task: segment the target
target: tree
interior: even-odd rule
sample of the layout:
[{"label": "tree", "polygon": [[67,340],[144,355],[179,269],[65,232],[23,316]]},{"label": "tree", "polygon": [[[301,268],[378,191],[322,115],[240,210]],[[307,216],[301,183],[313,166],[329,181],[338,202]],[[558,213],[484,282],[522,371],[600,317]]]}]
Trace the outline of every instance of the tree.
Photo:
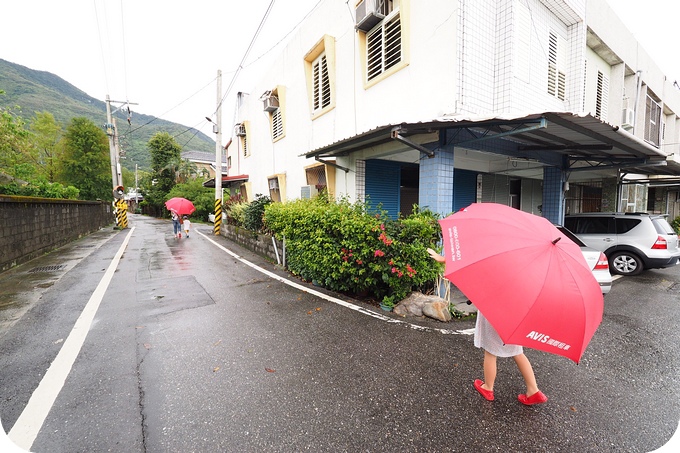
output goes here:
[{"label": "tree", "polygon": [[50,182],[55,182],[59,171],[62,143],[60,143],[62,136],[62,127],[56,123],[54,116],[50,113],[45,111],[43,112],[37,112],[30,125],[30,129],[33,133],[34,144],[37,151],[36,162],[38,172]]},{"label": "tree", "polygon": [[35,173],[35,166],[33,165],[31,157],[33,150],[30,133],[24,127],[24,122],[22,118],[14,115],[8,110],[0,109],[0,172],[4,173],[13,177],[25,180],[31,179]]},{"label": "tree", "polygon": [[82,117],[72,118],[63,139],[64,152],[62,166],[61,179],[68,184],[75,185],[80,191],[80,198],[90,200],[111,198],[112,187],[108,139],[105,133],[89,119]]},{"label": "tree", "polygon": [[172,136],[166,132],[157,132],[149,141],[147,146],[151,155],[152,165],[152,175],[151,184],[146,187],[145,200],[154,207],[154,212],[160,213],[162,207],[164,203],[166,196],[175,185],[177,178],[176,174],[177,168],[177,163],[180,162],[181,148]]}]

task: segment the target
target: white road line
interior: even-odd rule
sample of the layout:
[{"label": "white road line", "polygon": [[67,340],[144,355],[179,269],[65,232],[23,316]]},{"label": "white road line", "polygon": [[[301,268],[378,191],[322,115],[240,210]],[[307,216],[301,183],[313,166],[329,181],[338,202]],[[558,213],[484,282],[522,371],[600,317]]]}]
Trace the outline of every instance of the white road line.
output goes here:
[{"label": "white road line", "polygon": [[324,294],[320,292],[279,276],[252,263],[228,249],[202,233],[196,231],[196,233],[202,236],[220,249],[241,262],[262,273],[274,279],[297,289],[328,301],[356,311],[365,315],[373,317],[389,323],[401,324],[409,327],[415,330],[424,331],[437,332],[442,334],[463,335],[472,335],[475,329],[456,330],[427,327],[417,325],[400,320],[391,318],[381,314],[328,295]]},{"label": "white road line", "polygon": [[133,227],[129,232],[82,312],[59,352],[30,398],[26,406],[9,433],[9,437],[17,446],[26,450],[30,449],[65,382],[80,351],[90,328],[95,315],[135,228]]}]

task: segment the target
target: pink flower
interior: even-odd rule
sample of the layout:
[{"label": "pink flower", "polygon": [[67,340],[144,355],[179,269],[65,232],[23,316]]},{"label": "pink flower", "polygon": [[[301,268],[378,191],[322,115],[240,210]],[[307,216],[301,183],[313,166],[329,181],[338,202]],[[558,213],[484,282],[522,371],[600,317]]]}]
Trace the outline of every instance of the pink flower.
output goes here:
[{"label": "pink flower", "polygon": [[380,250],[375,250],[374,255],[376,257],[381,257],[385,255],[386,254],[382,251]]},{"label": "pink flower", "polygon": [[398,271],[396,267],[392,267],[391,272],[393,273],[397,273],[397,271]]}]

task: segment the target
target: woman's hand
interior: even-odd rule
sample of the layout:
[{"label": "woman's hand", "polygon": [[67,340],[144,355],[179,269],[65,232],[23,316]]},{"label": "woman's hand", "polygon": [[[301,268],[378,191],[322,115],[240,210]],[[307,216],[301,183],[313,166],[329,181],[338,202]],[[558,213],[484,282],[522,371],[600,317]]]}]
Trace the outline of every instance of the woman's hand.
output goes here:
[{"label": "woman's hand", "polygon": [[435,260],[441,263],[444,263],[445,261],[445,257],[442,256],[434,250],[430,248],[427,248],[427,251],[430,256]]}]

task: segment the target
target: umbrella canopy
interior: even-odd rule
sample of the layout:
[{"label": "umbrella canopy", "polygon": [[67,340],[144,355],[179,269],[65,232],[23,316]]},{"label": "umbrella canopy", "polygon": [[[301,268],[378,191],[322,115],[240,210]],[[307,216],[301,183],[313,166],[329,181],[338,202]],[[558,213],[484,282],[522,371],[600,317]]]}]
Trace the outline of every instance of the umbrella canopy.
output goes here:
[{"label": "umbrella canopy", "polygon": [[556,228],[547,219],[496,203],[476,203],[439,221],[442,229],[446,263],[445,276],[467,296],[492,324],[506,344],[516,344],[568,357],[577,364],[602,319],[603,298],[600,288],[585,260],[579,247]]},{"label": "umbrella canopy", "polygon": [[174,197],[165,202],[165,205],[168,210],[176,212],[179,216],[185,215],[189,215],[195,211],[196,209],[191,201],[181,197]]}]

